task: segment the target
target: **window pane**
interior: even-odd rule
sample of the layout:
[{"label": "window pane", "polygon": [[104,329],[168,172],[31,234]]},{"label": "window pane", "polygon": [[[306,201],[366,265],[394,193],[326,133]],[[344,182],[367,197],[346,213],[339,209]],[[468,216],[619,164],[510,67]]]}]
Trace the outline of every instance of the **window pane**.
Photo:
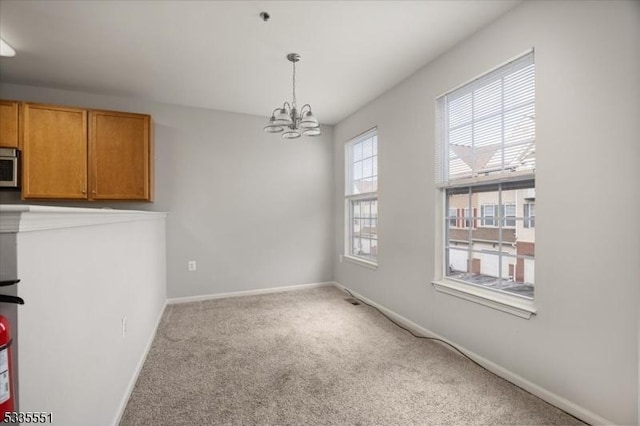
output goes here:
[{"label": "window pane", "polygon": [[349,253],[354,256],[363,257],[370,260],[375,260],[377,253],[377,199],[366,199],[364,200],[352,200],[350,203],[350,211],[351,215],[350,222],[350,229],[351,241],[349,249]]},{"label": "window pane", "polygon": [[361,248],[359,252],[356,254],[363,256],[370,256],[371,252],[370,238],[361,238]]},{"label": "window pane", "polygon": [[372,156],[373,154],[373,146],[372,139],[368,139],[361,143],[362,147],[362,158],[368,158]]},{"label": "window pane", "polygon": [[475,282],[484,286],[498,288],[500,283],[500,261],[501,259],[500,252],[494,249],[484,248],[480,245],[475,248],[483,250],[479,253],[474,253],[477,260],[477,267],[479,273],[474,279]]},{"label": "window pane", "polygon": [[453,99],[449,102],[448,107],[449,122],[451,127],[456,127],[461,125],[470,123],[472,119],[472,98],[471,93],[467,93],[467,94],[461,97]]},{"label": "window pane", "polygon": [[463,278],[467,275],[468,269],[468,251],[464,245],[454,247],[450,247],[447,251],[448,264],[447,271],[447,276],[458,278]]},{"label": "window pane", "polygon": [[353,162],[361,160],[363,157],[362,143],[357,143],[353,145]]},{"label": "window pane", "polygon": [[505,108],[509,109],[517,105],[534,102],[535,97],[535,64],[530,64],[524,68],[504,77],[504,98]]},{"label": "window pane", "polygon": [[465,189],[448,190],[447,201],[448,214],[444,221],[447,231],[445,253],[447,257],[447,276],[472,284],[526,297],[533,297],[534,285],[534,268],[535,230],[525,226],[528,220],[525,214],[517,216],[518,212],[531,211],[534,182],[521,184],[522,189],[502,189],[501,185],[479,187],[470,193],[458,193]]},{"label": "window pane", "polygon": [[497,80],[481,88],[474,92],[474,112],[477,117],[481,117],[494,114],[500,111],[502,96],[502,84],[501,80]]},{"label": "window pane", "polygon": [[[502,138],[502,121],[501,116],[490,116],[486,118],[478,121],[474,124],[474,146],[476,149],[477,157],[488,157],[490,158],[494,151],[500,150]],[[488,146],[493,145],[487,153],[487,148],[481,149],[479,148]],[[484,168],[483,160],[477,165],[481,168]]]},{"label": "window pane", "polygon": [[361,252],[361,239],[357,237],[353,237],[352,240],[352,244],[350,254],[353,255],[359,255],[357,254]]},{"label": "window pane", "polygon": [[512,144],[516,142],[531,141],[535,138],[535,110],[533,104],[528,104],[516,109],[506,112],[504,116],[505,134],[505,144]]},{"label": "window pane", "polygon": [[359,201],[353,201],[351,202],[352,206],[353,217],[357,218],[361,217],[361,213],[360,210],[361,210]]},{"label": "window pane", "polygon": [[365,187],[367,191],[365,192],[376,192],[378,189],[378,179],[374,177],[372,177],[367,179],[367,184]]},{"label": "window pane", "polygon": [[448,196],[448,207],[450,212],[452,212],[452,217],[456,217],[455,221],[456,222],[452,221],[452,226],[460,228],[464,228],[464,209],[468,208],[469,202],[469,198],[468,194],[455,194]]},{"label": "window pane", "polygon": [[377,239],[371,239],[371,257],[373,260],[377,259],[378,249],[378,243]]},{"label": "window pane", "polygon": [[362,165],[362,176],[365,178],[369,178],[373,176],[373,162],[371,157],[370,157],[363,160]]},{"label": "window pane", "polygon": [[363,170],[362,161],[358,161],[353,164],[353,177],[354,181],[362,179],[363,175]]}]

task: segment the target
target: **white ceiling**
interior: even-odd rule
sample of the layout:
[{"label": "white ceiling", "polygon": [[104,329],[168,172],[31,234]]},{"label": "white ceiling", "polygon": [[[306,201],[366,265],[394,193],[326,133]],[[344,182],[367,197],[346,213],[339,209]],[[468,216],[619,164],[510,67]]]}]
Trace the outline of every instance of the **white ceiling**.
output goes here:
[{"label": "white ceiling", "polygon": [[[430,1],[94,1],[26,1],[0,0],[0,35],[18,51],[16,57],[0,59],[0,80],[7,82],[95,92],[265,116],[285,100],[291,100],[291,63],[284,57],[291,52],[301,53],[302,59],[296,66],[298,104],[310,103],[321,123],[335,124],[416,71],[422,66],[516,5],[520,0]],[[267,11],[272,18],[264,23],[259,16],[260,11]]]}]

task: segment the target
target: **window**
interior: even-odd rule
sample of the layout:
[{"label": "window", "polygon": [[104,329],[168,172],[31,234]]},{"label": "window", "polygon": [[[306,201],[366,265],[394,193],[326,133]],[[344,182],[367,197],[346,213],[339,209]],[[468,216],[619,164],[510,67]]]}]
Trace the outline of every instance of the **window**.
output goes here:
[{"label": "window", "polygon": [[345,155],[346,163],[346,180],[345,197],[347,218],[345,249],[346,257],[375,265],[378,251],[378,238],[377,234],[378,214],[377,185],[378,181],[377,162],[377,132],[375,128],[347,142]]},{"label": "window", "polygon": [[465,208],[464,211],[464,227],[467,228],[471,227],[471,217],[469,208]]},{"label": "window", "polygon": [[457,209],[453,208],[449,208],[449,226],[452,227],[457,227]]},{"label": "window", "polygon": [[512,203],[508,203],[504,205],[504,211],[505,223],[505,227],[511,227],[511,228],[515,227],[516,223],[515,219],[516,215],[516,204]]},{"label": "window", "polygon": [[491,227],[495,226],[495,220],[494,222],[495,212],[495,204],[485,204],[481,206],[481,212],[482,220],[481,222],[482,226],[491,226]]},{"label": "window", "polygon": [[535,226],[535,203],[531,202],[523,204],[523,215],[525,219],[524,222],[524,228],[534,228]]},{"label": "window", "polygon": [[[534,56],[531,52],[437,99],[438,123],[438,186],[441,190],[448,216],[443,219],[443,278],[462,285],[463,292],[475,292],[480,288],[532,300],[534,294],[535,234],[533,229],[535,218],[534,203],[529,201],[535,191],[535,127]],[[457,222],[451,218],[464,212],[464,222]]]}]

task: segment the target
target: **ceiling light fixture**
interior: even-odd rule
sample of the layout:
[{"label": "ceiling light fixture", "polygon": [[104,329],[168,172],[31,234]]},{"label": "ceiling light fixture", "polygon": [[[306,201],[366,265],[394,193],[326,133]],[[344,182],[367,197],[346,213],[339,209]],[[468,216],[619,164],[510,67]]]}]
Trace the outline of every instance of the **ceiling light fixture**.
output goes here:
[{"label": "ceiling light fixture", "polygon": [[293,63],[293,99],[291,104],[285,101],[282,107],[279,107],[274,110],[268,124],[264,127],[264,131],[270,133],[279,133],[285,131],[281,136],[285,139],[291,139],[298,138],[302,135],[309,136],[317,136],[321,134],[320,124],[313,114],[309,104],[305,104],[298,113],[296,101],[296,76],[295,65],[300,59],[300,55],[296,53],[289,53],[286,58]]},{"label": "ceiling light fixture", "polygon": [[5,57],[11,57],[15,56],[16,52],[15,51],[7,42],[0,38],[0,56]]}]

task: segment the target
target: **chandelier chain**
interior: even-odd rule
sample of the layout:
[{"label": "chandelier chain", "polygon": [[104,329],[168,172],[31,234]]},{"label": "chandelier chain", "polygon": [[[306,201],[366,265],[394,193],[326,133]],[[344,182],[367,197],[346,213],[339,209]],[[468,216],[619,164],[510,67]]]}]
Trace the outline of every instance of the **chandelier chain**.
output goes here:
[{"label": "chandelier chain", "polygon": [[293,85],[292,83],[293,91],[293,107],[296,108],[296,61],[292,61],[293,65]]}]

